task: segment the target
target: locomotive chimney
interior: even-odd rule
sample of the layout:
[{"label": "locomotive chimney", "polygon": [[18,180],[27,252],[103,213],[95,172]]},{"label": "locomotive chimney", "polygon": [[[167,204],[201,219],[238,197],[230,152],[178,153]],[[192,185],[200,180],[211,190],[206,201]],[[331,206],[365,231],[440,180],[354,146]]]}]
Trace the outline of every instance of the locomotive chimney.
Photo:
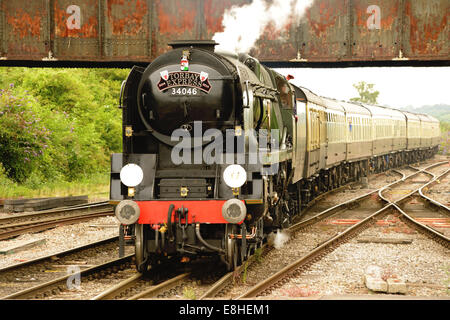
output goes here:
[{"label": "locomotive chimney", "polygon": [[213,40],[176,40],[169,43],[167,44],[170,46],[174,49],[181,48],[199,48],[210,51],[214,52],[214,49],[217,44],[218,46],[218,43]]}]

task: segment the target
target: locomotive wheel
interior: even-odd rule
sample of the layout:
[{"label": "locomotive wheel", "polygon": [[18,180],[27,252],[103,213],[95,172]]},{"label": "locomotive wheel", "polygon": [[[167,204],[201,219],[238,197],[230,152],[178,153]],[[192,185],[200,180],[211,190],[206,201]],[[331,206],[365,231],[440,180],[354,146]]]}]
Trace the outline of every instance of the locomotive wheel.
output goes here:
[{"label": "locomotive wheel", "polygon": [[228,235],[232,234],[236,234],[236,227],[235,225],[227,224],[225,230],[225,260],[227,263],[227,270],[230,271],[235,270],[239,264],[239,258],[238,260],[239,252],[239,247],[237,242],[236,239],[231,239]]},{"label": "locomotive wheel", "polygon": [[145,241],[144,234],[144,225],[140,224],[135,224],[135,261],[138,272],[143,273],[148,270],[147,269],[148,264],[147,262]]}]

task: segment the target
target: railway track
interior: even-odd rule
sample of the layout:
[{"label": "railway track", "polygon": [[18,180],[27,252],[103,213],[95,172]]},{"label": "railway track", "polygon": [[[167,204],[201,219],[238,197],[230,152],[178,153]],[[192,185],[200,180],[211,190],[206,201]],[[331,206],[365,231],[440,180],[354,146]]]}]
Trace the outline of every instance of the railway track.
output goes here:
[{"label": "railway track", "polygon": [[[116,299],[123,300],[160,299],[188,299],[203,300],[212,297],[216,297],[225,294],[228,288],[233,285],[238,275],[244,272],[246,267],[258,259],[254,254],[246,263],[240,266],[233,272],[223,273],[215,269],[214,274],[205,276],[208,272],[204,272],[200,275],[193,271],[188,271],[184,270],[165,280],[156,284],[148,279],[142,274],[137,273],[124,280],[116,285],[109,288],[91,299],[92,300],[112,300]],[[267,245],[264,245],[263,250],[267,250]],[[213,267],[217,264],[213,264],[208,267]]]},{"label": "railway track", "polygon": [[[435,205],[439,207],[445,207],[446,209],[450,209],[449,204],[450,199],[449,196],[450,192],[449,188],[450,180],[450,169],[447,169],[440,177],[433,180],[430,184],[419,189],[420,196],[430,203]],[[434,194],[432,197],[431,192],[439,186],[443,186],[447,189],[443,189],[444,196],[442,196],[442,200],[438,200]],[[440,196],[442,195],[442,191],[438,191]]]},{"label": "railway track", "polygon": [[36,212],[26,213],[11,213],[9,217],[4,217],[0,218],[0,226],[3,225],[15,223],[19,223],[40,220],[44,218],[75,215],[75,214],[84,213],[91,210],[98,210],[112,208],[108,201],[103,201],[101,202],[95,202],[87,204],[76,205],[72,206],[40,211]]},{"label": "railway track", "polygon": [[[248,267],[257,262],[269,252],[269,247],[266,243],[262,248],[258,249],[258,254],[253,255],[233,272],[228,272],[223,275],[219,274],[215,276],[216,280],[211,284],[197,285],[194,280],[195,276],[189,272],[185,272],[168,279],[156,285],[146,280],[142,274],[134,274],[120,283],[110,288],[93,298],[94,300],[113,299],[125,299],[130,300],[160,298],[175,298],[184,297],[183,290],[186,288],[191,289],[191,296],[201,300],[224,296],[227,292],[245,272]],[[335,193],[349,187],[348,185],[332,190],[316,198],[314,202],[310,203],[308,208],[310,208],[328,194]],[[147,289],[143,289],[146,285]]]},{"label": "railway track", "polygon": [[[339,244],[349,240],[363,230],[373,224],[379,219],[393,211],[401,212],[401,219],[417,228],[445,246],[449,246],[449,239],[441,234],[423,224],[419,223],[401,211],[400,205],[419,191],[429,187],[445,174],[438,176],[427,171],[444,163],[438,163],[419,170],[408,176],[402,173],[402,178],[366,194],[332,207],[310,218],[293,225],[289,230],[292,234],[308,228],[353,208],[365,208],[365,203],[376,212],[362,214],[367,216],[350,228],[323,242],[300,259],[282,269],[262,283],[255,286],[246,293],[238,297],[238,299],[249,298],[266,294],[275,287],[286,282],[287,274],[291,277],[300,274],[302,270],[336,248]],[[136,273],[131,265],[131,254],[122,260],[119,259],[81,271],[80,275],[83,279],[100,278],[106,274],[113,274],[119,270],[128,269],[127,277],[122,277],[121,281],[89,298],[96,300],[107,299],[134,299],[175,298],[186,297],[183,293],[184,288],[195,288],[195,299],[213,299],[225,295],[236,282],[246,271],[248,267],[258,261],[259,255],[254,255],[234,272],[214,275],[215,279],[212,284],[203,284],[202,289],[198,289],[195,275],[190,271],[179,271],[162,279],[155,280]],[[65,288],[68,276],[47,283],[4,297],[8,299],[38,299],[55,297]],[[390,190],[400,186],[405,187],[405,180],[413,178],[419,174],[428,173],[432,178],[424,184],[398,199],[391,201],[383,197],[383,192],[390,188]],[[271,249],[266,245],[259,251],[260,255],[264,255]],[[380,199],[384,199],[385,205],[382,204]],[[129,266],[121,267],[125,263]]]},{"label": "railway track", "polygon": [[[381,206],[373,202],[373,196],[385,187],[385,185],[379,188],[352,199],[331,207],[319,213],[312,215],[314,212],[314,207],[312,206],[308,208],[303,216],[304,219],[290,227],[287,231],[292,235],[305,230],[318,223],[338,214],[342,214],[345,210],[351,210],[357,208],[360,212],[362,207],[364,207],[363,202],[372,203],[366,207],[364,211],[365,211]],[[262,249],[261,257],[257,257],[253,256],[248,262],[240,266],[235,272],[231,272],[223,276],[219,281],[200,297],[200,299],[211,299],[219,297],[224,297],[233,285],[236,278],[242,278],[242,274],[246,272],[246,269],[263,257],[271,250],[266,244]],[[398,172],[401,178],[393,181],[394,183],[406,178],[405,174]],[[328,194],[335,193],[335,189],[323,195],[322,199]],[[383,175],[387,173],[377,174],[377,176]],[[320,202],[319,198],[316,202]]]},{"label": "railway track", "polygon": [[[226,296],[227,292],[235,285],[250,266],[256,262],[271,249],[266,245],[261,250],[259,255],[254,255],[236,270],[225,274],[211,285],[207,286],[198,286],[193,282],[191,273],[182,273],[171,278],[156,285],[150,285],[147,283],[148,289],[142,289],[142,275],[134,275],[115,286],[98,295],[93,299],[129,299],[127,300],[164,298],[177,299],[185,296],[182,289],[186,288],[191,289],[192,295],[197,299],[212,299]],[[365,202],[372,204],[368,206],[362,215],[369,216],[374,207],[377,211],[383,207],[382,203],[373,205],[373,195],[377,195],[382,190],[386,189],[386,185],[369,193],[333,207],[318,215],[312,218],[292,226],[289,231],[292,232],[297,232],[339,213],[341,213],[346,210],[351,210],[357,207],[360,214]],[[402,177],[387,186],[391,186],[403,181],[408,178],[405,174],[399,173]],[[133,295],[129,293],[130,291],[141,291]],[[334,190],[329,193],[337,191]],[[415,170],[420,172],[419,169]]]},{"label": "railway track", "polygon": [[[156,297],[169,297],[175,295],[179,291],[181,295],[184,294],[180,290],[196,281],[196,272],[193,266],[177,267],[173,265],[165,263],[155,267],[150,272],[145,274],[137,273],[133,262],[133,255],[129,255],[123,258],[116,259],[97,265],[79,272],[78,277],[80,280],[80,290],[87,292],[82,299],[101,300],[113,299],[120,300],[131,300],[144,299]],[[4,299],[76,299],[77,289],[69,288],[69,282],[74,275],[66,275],[34,287],[26,289],[4,297]],[[105,281],[109,283],[116,283],[104,290],[95,294],[99,286],[102,286]],[[210,264],[211,268],[215,267],[218,263]],[[187,272],[184,268],[188,268]]]},{"label": "railway track", "polygon": [[12,217],[0,218],[0,240],[2,240],[17,236],[25,233],[42,231],[51,228],[63,225],[71,224],[86,221],[95,218],[114,214],[113,207],[107,202],[100,202],[87,205],[80,205],[54,210],[50,210],[43,212],[27,214],[23,214]]},{"label": "railway track", "polygon": [[117,255],[119,243],[119,237],[115,236],[103,240],[91,243],[67,250],[54,253],[24,262],[8,266],[0,269],[0,297],[7,296],[26,289],[33,286],[53,280],[58,277],[66,274],[69,266],[76,266],[81,269],[85,269],[94,265],[110,259],[111,256]]},{"label": "railway track", "polygon": [[[399,209],[403,211],[404,214],[419,222],[448,237],[450,237],[450,209],[447,205],[436,200],[425,194],[434,188],[432,187],[444,182],[450,174],[450,169],[447,169],[443,172],[438,172],[430,182],[420,188],[417,193],[413,194],[399,205]],[[447,182],[447,189],[449,186]]]},{"label": "railway track", "polygon": [[164,266],[160,266],[152,267],[148,274],[141,274],[137,273],[133,274],[128,278],[102,292],[90,300],[114,300],[112,299],[125,300],[156,299],[196,299],[209,289],[225,273],[224,269],[217,268],[218,259],[207,259],[205,260],[197,260],[186,264],[183,267],[175,269]]},{"label": "railway track", "polygon": [[[426,235],[430,238],[438,242],[446,248],[450,248],[450,239],[444,235],[421,223],[415,220],[403,211],[399,205],[421,189],[431,184],[440,177],[428,172],[427,169],[446,164],[448,162],[443,162],[429,166],[384,187],[378,190],[377,196],[387,203],[384,206],[352,226],[334,236],[321,244],[316,248],[288,265],[263,281],[259,283],[243,294],[236,299],[255,298],[253,297],[268,295],[273,290],[280,287],[289,281],[290,278],[299,276],[303,271],[319,260],[324,256],[333,251],[341,244],[348,241],[387,215],[393,212],[400,212],[400,218],[404,223]],[[433,176],[430,180],[424,183],[419,187],[415,188],[405,195],[393,201],[383,196],[384,191],[397,185],[404,184],[405,181],[425,172]],[[318,220],[336,213],[339,208],[345,205],[347,206],[355,201],[351,201],[325,211],[314,218],[309,219],[298,224],[294,228],[302,229]]]},{"label": "railway track", "polygon": [[[306,220],[340,204],[345,204],[348,200],[353,201],[360,198],[361,200],[377,192],[381,188],[393,182],[400,181],[398,180],[407,177],[403,170],[398,169],[376,174],[369,175],[368,180],[369,180],[368,184],[364,187],[359,183],[352,183],[338,189],[334,189],[324,194],[312,205],[308,205],[303,214],[298,219],[293,222],[297,223]],[[344,193],[345,197],[342,197]]]},{"label": "railway track", "polygon": [[151,281],[146,280],[144,274],[137,273],[109,289],[94,297],[90,300],[109,300],[114,299],[129,300],[133,300],[153,298],[163,295],[167,292],[174,294],[187,283],[192,275],[190,272],[185,272],[170,278],[158,284],[153,285]]},{"label": "railway track", "polygon": [[43,283],[3,297],[2,299],[46,299],[57,298],[63,293],[73,290],[77,290],[81,281],[86,282],[95,279],[101,279],[126,269],[129,270],[134,270],[134,266],[132,262],[134,254],[129,254],[122,258],[114,259],[108,261],[71,274],[64,275]]}]

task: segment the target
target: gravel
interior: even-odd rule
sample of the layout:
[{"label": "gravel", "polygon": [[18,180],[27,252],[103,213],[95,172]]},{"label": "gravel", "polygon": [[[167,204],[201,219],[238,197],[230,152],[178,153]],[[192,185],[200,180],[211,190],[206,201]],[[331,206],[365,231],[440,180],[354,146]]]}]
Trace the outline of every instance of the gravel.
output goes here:
[{"label": "gravel", "polygon": [[[25,241],[39,239],[45,239],[45,243],[19,252],[6,255],[0,259],[0,268],[15,264],[62,251],[70,249],[115,236],[119,235],[119,224],[115,216],[107,216],[93,219],[89,221],[71,225],[63,226],[37,233],[27,234],[22,235],[13,239],[0,241],[0,248],[8,247]],[[92,227],[92,225],[100,225],[106,227]],[[110,225],[113,227],[107,227],[104,225]]]},{"label": "gravel", "polygon": [[[426,195],[435,200],[447,206],[450,206],[450,174],[447,174],[446,176],[441,179],[439,179],[437,183],[431,185],[431,187],[426,190]],[[450,166],[444,166],[447,170]]]},{"label": "gravel", "polygon": [[377,266],[381,267],[385,275],[401,279],[407,283],[409,296],[427,296],[450,297],[450,254],[449,250],[411,229],[403,231],[408,234],[392,232],[385,228],[379,227],[371,227],[362,232],[359,237],[365,236],[409,238],[414,240],[411,244],[401,244],[357,243],[357,237],[339,247],[331,253],[313,265],[299,277],[293,279],[283,286],[272,293],[269,298],[276,299],[292,299],[308,297],[317,297],[329,295],[368,295],[375,294],[366,288],[363,278],[368,266]]},{"label": "gravel", "polygon": [[[450,255],[449,250],[406,226],[385,228],[387,227],[374,226],[365,230],[360,236],[372,236],[407,237],[413,239],[412,244],[403,244],[357,243],[357,237],[342,245],[313,265],[299,277],[295,278],[265,298],[280,299],[298,299],[328,295],[340,295],[357,294],[368,295],[375,294],[365,287],[363,279],[364,273],[368,266],[376,265],[382,268],[385,273],[402,279],[408,283],[408,294],[412,296],[428,296],[449,297],[450,269]],[[20,241],[35,239],[46,239],[45,243],[23,251],[3,256],[0,260],[0,268],[72,248],[118,235],[118,222],[114,216],[95,218],[87,222],[60,227],[34,234],[26,234],[10,240],[0,241],[0,248],[9,246]],[[294,241],[289,241],[279,248],[273,250],[263,257],[261,262],[249,267],[231,292],[231,297],[239,296],[254,285],[308,252],[331,237],[337,229],[318,232],[316,227],[297,234]],[[377,188],[386,183],[399,179],[397,174],[385,173],[369,177],[369,186],[365,189],[358,185],[326,198],[326,205],[353,198]],[[86,299],[101,289],[90,288],[88,283],[78,293],[68,295],[76,299]],[[449,159],[442,156],[437,156],[431,161],[419,164],[421,168],[429,163]],[[115,227],[92,227],[92,225],[115,225]],[[131,269],[118,278],[129,276],[132,271]],[[110,280],[105,282],[105,286],[112,284]],[[448,188],[443,191],[448,192]]]},{"label": "gravel", "polygon": [[343,202],[348,201],[361,196],[368,194],[373,191],[378,189],[387,184],[398,180],[402,177],[398,174],[393,172],[387,172],[368,176],[368,186],[366,187],[359,183],[354,183],[339,191],[333,191],[328,194],[323,198],[319,200],[309,209],[305,212],[301,218],[301,220],[305,220],[310,218],[318,213]]}]

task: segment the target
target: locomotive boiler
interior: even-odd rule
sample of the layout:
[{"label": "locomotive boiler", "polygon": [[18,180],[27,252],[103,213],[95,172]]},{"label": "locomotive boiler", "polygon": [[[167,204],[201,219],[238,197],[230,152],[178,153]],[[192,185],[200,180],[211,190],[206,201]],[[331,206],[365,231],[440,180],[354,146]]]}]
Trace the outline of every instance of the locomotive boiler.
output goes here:
[{"label": "locomotive boiler", "polygon": [[393,109],[339,101],[318,96],[304,88],[293,85],[283,76],[259,63],[257,59],[245,54],[215,52],[215,41],[176,41],[170,44],[173,49],[154,60],[147,68],[133,67],[121,90],[120,104],[123,109],[123,153],[112,155],[110,200],[116,207],[116,216],[134,242],[137,270],[144,273],[152,265],[164,259],[183,259],[204,256],[219,256],[228,270],[232,270],[262,245],[270,231],[287,227],[301,214],[303,208],[319,194],[376,172],[429,157],[436,152],[439,136],[439,122],[432,117],[401,112]]}]

